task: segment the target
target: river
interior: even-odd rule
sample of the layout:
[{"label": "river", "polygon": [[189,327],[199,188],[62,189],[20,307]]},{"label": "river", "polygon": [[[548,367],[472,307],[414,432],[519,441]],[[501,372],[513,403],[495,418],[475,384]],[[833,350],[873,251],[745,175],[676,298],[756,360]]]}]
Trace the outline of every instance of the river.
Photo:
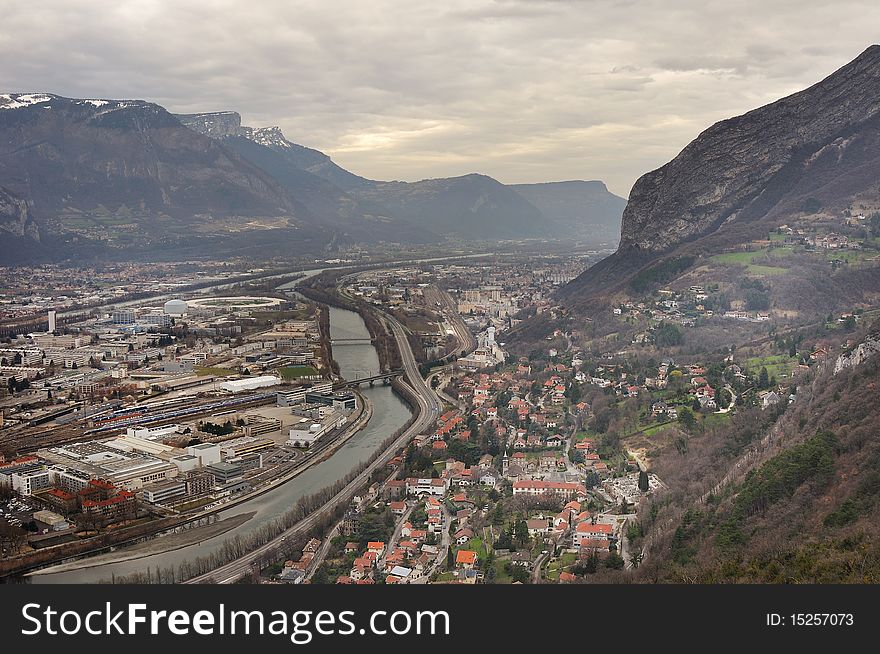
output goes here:
[{"label": "river", "polygon": [[[139,572],[178,565],[183,561],[206,555],[218,548],[224,539],[240,534],[244,535],[281,515],[293,506],[300,497],[313,493],[334,483],[371,456],[382,442],[406,422],[410,416],[410,408],[387,386],[376,386],[362,391],[373,405],[373,415],[366,428],[354,435],[329,458],[311,467],[305,472],[277,488],[219,513],[220,518],[253,511],[255,515],[243,524],[219,536],[176,550],[127,561],[63,572],[35,575],[28,578],[32,583],[94,583]],[[376,374],[380,371],[378,357],[372,344],[368,342],[337,347],[333,353],[343,377],[350,379]],[[368,331],[359,314],[347,310],[330,308],[330,329],[332,339],[370,338]],[[279,288],[290,290],[296,281]],[[320,270],[306,271],[306,276],[317,274]]]}]

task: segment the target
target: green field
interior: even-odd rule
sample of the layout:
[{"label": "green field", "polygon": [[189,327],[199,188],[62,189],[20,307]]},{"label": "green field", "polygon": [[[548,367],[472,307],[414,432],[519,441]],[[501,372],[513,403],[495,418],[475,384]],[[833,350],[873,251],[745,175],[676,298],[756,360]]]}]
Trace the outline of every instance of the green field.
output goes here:
[{"label": "green field", "polygon": [[657,423],[636,431],[627,435],[632,435],[640,433],[646,436],[651,436],[675,424],[675,421],[666,421]]},{"label": "green field", "polygon": [[749,273],[760,275],[771,275],[784,273],[787,269],[783,267],[770,266],[755,262],[768,259],[783,260],[793,255],[794,251],[790,246],[771,248],[764,248],[753,251],[724,253],[710,257],[710,261],[722,264],[744,265]]},{"label": "green field", "polygon": [[288,367],[280,368],[279,372],[284,380],[291,380],[309,376],[315,376],[319,374],[315,368],[311,366],[290,366]]},{"label": "green field", "polygon": [[873,260],[878,257],[878,253],[874,250],[826,249],[818,251],[819,255],[828,261],[837,260],[841,260],[851,264],[860,263]]},{"label": "green field", "polygon": [[729,421],[732,414],[728,412],[729,413],[713,413],[702,415],[701,421],[704,427],[718,426]]},{"label": "green field", "polygon": [[456,553],[460,550],[472,550],[477,552],[478,559],[483,562],[486,558],[487,550],[482,538],[476,536],[463,546],[458,547],[454,547],[454,553]]},{"label": "green field", "polygon": [[213,375],[215,376],[222,377],[237,374],[236,371],[228,368],[218,367],[204,367],[196,370],[196,375],[201,376]]},{"label": "green field", "polygon": [[545,570],[545,575],[549,580],[558,581],[560,573],[567,568],[577,562],[577,554],[570,552],[564,552],[558,560],[549,563]]},{"label": "green field", "polygon": [[508,560],[496,559],[494,562],[494,566],[496,574],[495,579],[495,584],[509,584],[513,582],[512,578],[505,569],[505,564]]},{"label": "green field", "polygon": [[784,354],[761,357],[753,357],[745,360],[743,366],[748,373],[754,376],[760,374],[761,367],[766,367],[769,376],[780,379],[789,377],[797,364],[797,358],[791,358]]}]

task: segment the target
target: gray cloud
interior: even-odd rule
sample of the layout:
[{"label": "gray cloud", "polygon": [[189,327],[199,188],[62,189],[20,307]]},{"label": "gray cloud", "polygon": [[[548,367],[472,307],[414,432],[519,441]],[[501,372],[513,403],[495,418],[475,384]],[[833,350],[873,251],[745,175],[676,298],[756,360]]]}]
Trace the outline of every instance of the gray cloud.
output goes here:
[{"label": "gray cloud", "polygon": [[579,178],[605,180],[613,190],[625,196],[637,176],[664,163],[708,125],[806,87],[858,55],[876,36],[880,7],[874,1],[742,0],[735,3],[699,0],[585,1],[452,0],[442,3],[419,0],[265,0],[261,2],[140,0],[118,3],[59,0],[26,3],[0,0],[0,89],[7,91],[47,91],[75,97],[133,97],[153,100],[176,112],[235,109],[253,126],[279,124],[291,140],[326,151],[343,166],[372,178],[409,180],[482,171],[510,183]]}]

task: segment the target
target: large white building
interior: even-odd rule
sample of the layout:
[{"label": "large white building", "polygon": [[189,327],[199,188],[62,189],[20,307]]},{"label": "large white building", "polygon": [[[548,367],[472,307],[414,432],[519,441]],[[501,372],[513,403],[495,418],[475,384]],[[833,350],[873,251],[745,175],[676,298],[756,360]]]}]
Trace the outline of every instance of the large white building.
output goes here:
[{"label": "large white building", "polygon": [[177,317],[185,315],[188,310],[188,306],[185,301],[178,299],[173,299],[166,302],[163,307],[164,313],[170,316]]},{"label": "large white building", "polygon": [[60,471],[70,477],[73,470],[72,478],[81,482],[86,477],[90,479],[102,479],[120,488],[127,490],[136,490],[147,484],[176,477],[179,472],[176,466],[152,455],[122,449],[113,446],[113,442],[102,442],[92,441],[55,447],[38,451],[38,456],[52,464],[52,469]]},{"label": "large white building", "polygon": [[547,493],[551,493],[559,496],[563,499],[567,500],[586,496],[586,489],[583,484],[571,482],[554,482],[539,480],[520,480],[513,483],[513,495],[528,495],[539,496]]},{"label": "large white building", "polygon": [[224,382],[218,385],[221,389],[233,393],[238,393],[281,384],[282,380],[278,377],[271,375],[260,376],[245,378]]},{"label": "large white building", "polygon": [[221,462],[221,452],[220,445],[215,443],[201,443],[186,447],[187,454],[192,455],[198,458],[202,467]]},{"label": "large white building", "polygon": [[326,427],[320,423],[314,423],[306,421],[290,429],[287,444],[289,446],[300,448],[309,448],[317,440],[327,432]]},{"label": "large white building", "polygon": [[448,489],[447,480],[443,479],[425,478],[406,478],[406,493],[409,495],[427,494],[441,496],[445,495]]}]

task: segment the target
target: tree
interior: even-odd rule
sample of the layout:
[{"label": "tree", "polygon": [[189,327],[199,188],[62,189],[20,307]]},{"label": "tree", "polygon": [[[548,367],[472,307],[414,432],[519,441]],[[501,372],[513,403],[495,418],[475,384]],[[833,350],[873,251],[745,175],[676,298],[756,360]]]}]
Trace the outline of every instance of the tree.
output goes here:
[{"label": "tree", "polygon": [[524,546],[528,542],[529,536],[527,524],[524,519],[519,519],[521,520],[517,520],[515,527],[515,537],[517,542],[520,546]]},{"label": "tree", "polygon": [[765,389],[770,386],[770,382],[768,372],[766,367],[762,367],[760,373],[759,372],[758,387],[761,389]]},{"label": "tree", "polygon": [[691,430],[696,426],[696,419],[694,414],[692,410],[687,407],[683,407],[679,412],[678,420],[686,429]]},{"label": "tree", "polygon": [[522,566],[518,565],[512,565],[510,573],[513,581],[523,583],[527,583],[529,580],[529,574],[527,570]]},{"label": "tree", "polygon": [[330,582],[329,575],[327,571],[325,566],[322,564],[316,571],[313,576],[312,581],[313,584],[327,584]]},{"label": "tree", "polygon": [[503,524],[504,520],[504,516],[503,507],[500,502],[496,502],[493,511],[491,521],[493,525],[499,525]]},{"label": "tree", "polygon": [[601,483],[601,478],[597,472],[591,470],[586,474],[585,481],[585,486],[588,488],[594,488]]},{"label": "tree", "polygon": [[662,323],[656,330],[654,336],[655,344],[659,347],[665,347],[681,345],[684,339],[681,329],[677,326],[671,323]]},{"label": "tree", "polygon": [[648,475],[646,471],[640,469],[638,483],[639,490],[643,492],[647,492],[649,488],[649,484]]},{"label": "tree", "polygon": [[615,551],[611,551],[605,561],[605,566],[611,569],[619,570],[623,568],[625,564],[624,559]]},{"label": "tree", "polygon": [[630,555],[630,563],[634,569],[638,568],[644,557],[643,550],[638,550]]},{"label": "tree", "polygon": [[677,451],[681,456],[687,453],[689,446],[687,438],[682,435],[675,439],[675,447]]},{"label": "tree", "polygon": [[446,565],[447,569],[451,570],[454,566],[454,561],[452,551],[452,549],[449,545],[447,548]]}]

